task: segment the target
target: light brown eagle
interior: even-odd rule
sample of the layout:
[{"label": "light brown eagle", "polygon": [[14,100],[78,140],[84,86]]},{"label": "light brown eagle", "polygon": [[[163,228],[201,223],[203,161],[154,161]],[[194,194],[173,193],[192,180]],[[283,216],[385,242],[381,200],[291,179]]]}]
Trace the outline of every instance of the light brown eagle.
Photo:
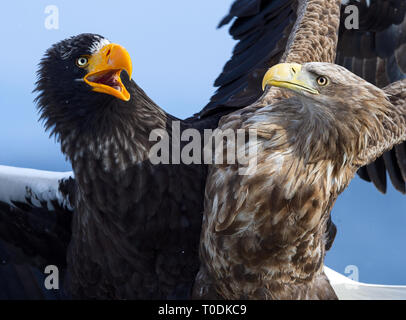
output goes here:
[{"label": "light brown eagle", "polygon": [[[211,166],[207,179],[203,223],[200,248],[201,266],[194,289],[194,297],[199,298],[253,299],[335,299],[336,295],[323,271],[326,226],[331,210],[338,195],[346,188],[358,169],[374,160],[395,145],[406,139],[406,82],[396,83],[385,91],[396,93],[393,97],[340,66],[328,63],[313,62],[304,64],[286,63],[275,65],[265,75],[262,84],[282,88],[289,97],[269,105],[263,101],[222,118],[220,125],[221,130],[232,129],[256,130],[258,139],[236,146],[237,153],[248,153],[249,149],[257,148],[256,160],[243,164],[224,164]],[[247,170],[245,176],[238,173],[242,166]],[[235,142],[231,140],[225,145],[229,148]]]}]

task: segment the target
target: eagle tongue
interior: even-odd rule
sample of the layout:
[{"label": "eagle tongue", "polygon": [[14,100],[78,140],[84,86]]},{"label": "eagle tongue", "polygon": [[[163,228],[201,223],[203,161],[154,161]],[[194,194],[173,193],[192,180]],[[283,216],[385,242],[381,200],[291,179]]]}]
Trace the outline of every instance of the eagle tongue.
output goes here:
[{"label": "eagle tongue", "polygon": [[103,84],[111,87],[119,91],[121,91],[121,87],[118,80],[117,70],[112,70],[114,71],[109,71],[105,73],[95,75],[91,77],[89,77],[89,80],[93,82]]}]

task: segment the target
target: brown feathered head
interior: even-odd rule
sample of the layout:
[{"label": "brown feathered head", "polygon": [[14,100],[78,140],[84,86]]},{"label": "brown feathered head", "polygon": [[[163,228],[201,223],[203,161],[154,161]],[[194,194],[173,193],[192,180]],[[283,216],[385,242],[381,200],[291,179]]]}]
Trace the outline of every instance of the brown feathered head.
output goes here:
[{"label": "brown feathered head", "polygon": [[[389,102],[384,91],[364,80],[341,66],[329,63],[316,62],[312,62],[301,65],[293,63],[284,63],[276,65],[268,70],[263,79],[263,89],[268,85],[286,88],[300,97],[304,105],[323,106],[331,111],[357,113],[359,111],[367,111],[367,107],[383,109],[382,103]],[[373,105],[369,104],[372,100],[381,104]]]},{"label": "brown feathered head", "polygon": [[[263,81],[263,89],[268,85],[288,89],[291,97],[296,100],[297,107],[303,109],[307,118],[302,124],[303,131],[296,134],[310,134],[319,136],[319,140],[313,136],[312,141],[320,141],[320,144],[327,143],[325,131],[328,127],[328,143],[337,143],[335,155],[340,158],[345,155],[350,157],[357,155],[358,160],[354,159],[357,165],[369,158],[371,148],[386,139],[391,140],[387,133],[398,135],[399,127],[399,115],[395,114],[393,107],[384,91],[371,84],[342,67],[331,63],[314,62],[301,65],[293,63],[284,63],[273,66],[265,75]],[[318,145],[313,153],[316,161],[318,157],[317,151],[322,145]],[[304,150],[307,146],[298,144],[300,151]]]}]

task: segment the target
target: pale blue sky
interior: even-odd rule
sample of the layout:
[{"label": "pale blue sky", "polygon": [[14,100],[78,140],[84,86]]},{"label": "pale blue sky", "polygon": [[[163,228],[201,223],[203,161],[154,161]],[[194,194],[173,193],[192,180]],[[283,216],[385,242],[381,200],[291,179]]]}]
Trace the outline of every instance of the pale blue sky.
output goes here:
[{"label": "pale blue sky", "polygon": [[[178,117],[184,118],[200,110],[208,101],[214,90],[212,83],[230,56],[234,42],[227,33],[227,28],[216,30],[216,25],[229,8],[232,0],[199,0],[71,1],[47,1],[17,0],[2,3],[0,14],[0,24],[2,47],[0,58],[2,63],[0,81],[0,164],[51,170],[70,170],[70,165],[65,162],[58,145],[48,138],[38,117],[33,101],[35,95],[31,93],[34,87],[37,64],[45,51],[50,45],[69,36],[85,32],[98,33],[127,48],[133,60],[133,78],[166,111]],[[348,265],[356,265],[359,270],[360,281],[393,284],[406,284],[406,249],[406,197],[396,192],[390,187],[387,195],[382,195],[371,185],[356,178],[338,200],[333,210],[333,218],[338,228],[338,234],[332,249],[327,255],[326,264],[342,274]],[[46,15],[44,11],[47,5],[56,5],[59,9],[59,30],[47,30],[44,25]]]}]

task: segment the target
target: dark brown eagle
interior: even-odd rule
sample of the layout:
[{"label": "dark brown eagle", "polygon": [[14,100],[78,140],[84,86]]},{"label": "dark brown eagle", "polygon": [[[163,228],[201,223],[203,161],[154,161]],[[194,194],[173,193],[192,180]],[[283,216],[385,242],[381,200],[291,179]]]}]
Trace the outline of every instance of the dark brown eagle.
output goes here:
[{"label": "dark brown eagle", "polygon": [[[238,154],[250,154],[249,162],[213,165],[209,169],[206,187],[205,206],[200,246],[201,266],[194,289],[195,298],[256,299],[337,299],[336,295],[323,271],[326,242],[326,227],[332,207],[338,196],[347,186],[359,168],[373,161],[395,145],[406,140],[406,81],[395,84],[385,92],[353,74],[343,67],[333,64],[316,62],[303,64],[285,63],[274,66],[265,75],[264,84],[289,89],[289,97],[269,105],[263,100],[252,106],[223,117],[218,128],[222,130],[254,130],[258,136],[242,145],[228,139],[224,149],[225,153],[233,151]],[[257,152],[250,152],[254,147]]]},{"label": "dark brown eagle", "polygon": [[[123,48],[110,42],[101,36],[86,34],[62,41],[49,49],[41,64],[37,88],[39,93],[38,104],[48,129],[59,138],[63,151],[71,161],[74,173],[51,173],[0,167],[0,238],[7,242],[2,246],[0,273],[4,288],[20,288],[11,292],[7,297],[44,297],[42,290],[23,279],[30,278],[33,272],[27,265],[41,267],[52,264],[69,269],[66,281],[69,296],[80,298],[187,298],[199,265],[198,248],[206,171],[205,165],[184,164],[152,165],[147,156],[152,143],[149,139],[151,130],[159,128],[171,134],[172,122],[179,120],[161,110],[130,78],[131,68],[129,56]],[[243,1],[237,0],[222,25],[236,18],[229,32],[239,41],[230,60],[215,83],[219,88],[210,102],[199,114],[180,122],[180,131],[191,128],[200,130],[216,128],[222,116],[255,102],[262,94],[260,82],[267,69],[280,61],[334,61],[338,42],[338,53],[362,61],[387,61],[386,53],[403,49],[406,11],[402,2],[371,1],[370,7],[363,2],[354,4],[370,17],[361,23],[359,31],[352,33],[340,28],[340,1],[304,0]],[[376,41],[359,56],[347,53],[348,47],[370,35],[376,36],[381,30],[395,39],[394,45],[383,54],[380,50],[387,45]],[[395,59],[385,74],[391,82],[394,68],[405,71],[403,59]],[[281,96],[280,90],[271,90],[264,98],[268,103]],[[330,223],[330,237],[334,238],[334,225]],[[377,23],[375,16],[379,13],[382,18]],[[18,254],[11,245],[23,250]]]}]

